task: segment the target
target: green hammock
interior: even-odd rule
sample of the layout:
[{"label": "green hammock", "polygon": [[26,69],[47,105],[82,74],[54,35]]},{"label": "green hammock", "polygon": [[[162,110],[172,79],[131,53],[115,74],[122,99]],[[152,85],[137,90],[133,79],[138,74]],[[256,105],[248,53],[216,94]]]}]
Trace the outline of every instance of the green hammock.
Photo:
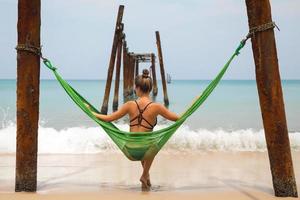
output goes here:
[{"label": "green hammock", "polygon": [[[54,75],[66,92],[77,105],[92,119],[102,127],[109,136],[116,144],[120,150],[124,153],[127,158],[134,161],[146,159],[155,156],[168,140],[175,132],[193,112],[195,112],[198,108],[208,97],[220,81],[233,59],[238,55],[240,50],[244,47],[246,41],[242,41],[234,52],[233,54],[221,70],[218,75],[214,78],[203,92],[181,116],[178,120],[169,126],[165,128],[149,133],[141,132],[128,132],[120,130],[112,123],[103,121],[97,118],[93,115],[91,111],[99,113],[99,111],[86,100],[60,76],[54,67],[49,60],[45,59],[43,61],[46,66],[53,71]],[[90,108],[86,108],[85,104],[89,104]]]}]

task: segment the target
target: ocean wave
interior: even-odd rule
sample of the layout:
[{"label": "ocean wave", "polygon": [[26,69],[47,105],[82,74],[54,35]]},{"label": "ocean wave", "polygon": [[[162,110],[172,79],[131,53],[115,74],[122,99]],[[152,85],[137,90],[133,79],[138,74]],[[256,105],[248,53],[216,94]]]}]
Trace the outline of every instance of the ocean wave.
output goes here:
[{"label": "ocean wave", "polygon": [[[266,144],[263,130],[244,129],[231,131],[227,131],[222,129],[212,130],[203,129],[193,130],[186,126],[186,125],[181,126],[164,147],[163,150],[182,151],[186,150],[201,151],[266,151]],[[72,127],[59,130],[49,127],[44,127],[40,124],[39,129],[39,142],[38,149],[39,153],[60,154],[65,154],[100,153],[109,150],[117,150],[117,147],[107,135],[100,127]],[[0,153],[14,153],[16,148],[16,127],[15,123],[9,123],[0,129]],[[289,133],[290,142],[292,150],[300,151],[300,132]],[[122,124],[117,124],[117,126],[123,130],[128,130],[128,125]],[[156,129],[164,128],[166,125],[161,126],[157,126]]]}]

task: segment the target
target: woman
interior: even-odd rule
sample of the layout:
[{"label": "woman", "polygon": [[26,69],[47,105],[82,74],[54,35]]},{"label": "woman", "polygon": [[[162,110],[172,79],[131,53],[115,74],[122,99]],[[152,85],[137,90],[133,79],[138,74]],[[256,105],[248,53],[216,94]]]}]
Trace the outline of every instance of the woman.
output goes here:
[{"label": "woman", "polygon": [[[93,112],[96,117],[104,121],[110,122],[118,119],[128,114],[130,119],[130,132],[149,132],[150,135],[157,122],[157,116],[160,115],[165,118],[172,121],[176,121],[179,117],[175,113],[171,112],[164,106],[158,103],[153,103],[150,97],[150,93],[152,89],[152,80],[147,69],[144,69],[142,75],[138,75],[135,79],[135,93],[139,98],[134,101],[128,101],[115,112],[111,114],[107,115],[100,114]],[[143,168],[143,172],[140,178],[142,184],[142,188],[149,189],[151,186],[149,171],[154,158],[144,159],[146,160],[141,161]]]}]

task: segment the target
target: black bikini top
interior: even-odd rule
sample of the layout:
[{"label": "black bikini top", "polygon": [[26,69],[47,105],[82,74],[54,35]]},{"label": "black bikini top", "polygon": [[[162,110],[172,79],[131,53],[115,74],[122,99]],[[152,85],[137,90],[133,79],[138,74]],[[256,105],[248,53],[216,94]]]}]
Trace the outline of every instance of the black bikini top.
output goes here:
[{"label": "black bikini top", "polygon": [[[141,126],[145,128],[150,129],[152,130],[157,123],[157,117],[154,125],[153,125],[147,120],[143,117],[143,113],[151,103],[154,103],[152,102],[148,103],[144,108],[145,109],[140,109],[140,108],[136,100],[135,101],[135,102],[137,106],[139,113],[137,116],[130,120],[130,123],[137,119],[138,119],[137,123],[135,124],[130,124],[130,127],[135,126]],[[146,126],[142,124],[143,119],[149,126]]]}]

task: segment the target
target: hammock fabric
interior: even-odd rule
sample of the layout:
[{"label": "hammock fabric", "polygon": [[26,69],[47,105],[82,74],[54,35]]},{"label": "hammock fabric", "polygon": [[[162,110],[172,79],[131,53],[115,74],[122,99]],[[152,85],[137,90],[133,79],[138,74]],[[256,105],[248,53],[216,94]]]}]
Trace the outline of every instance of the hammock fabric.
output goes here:
[{"label": "hammock fabric", "polygon": [[[149,133],[141,132],[128,132],[120,130],[112,123],[103,121],[95,117],[91,111],[99,113],[99,111],[84,98],[62,78],[48,59],[44,59],[44,63],[48,68],[52,70],[56,78],[60,84],[75,103],[92,119],[101,126],[118,147],[125,155],[129,160],[136,161],[154,157],[164,145],[168,140],[192,113],[196,111],[199,107],[209,96],[220,81],[224,74],[228,68],[234,57],[238,55],[240,51],[246,43],[242,41],[227,62],[223,67],[219,73],[210,83],[200,96],[199,95],[189,108],[182,114],[178,120],[169,126],[165,128],[155,131]],[[85,104],[89,104],[90,108],[87,108]]]}]

